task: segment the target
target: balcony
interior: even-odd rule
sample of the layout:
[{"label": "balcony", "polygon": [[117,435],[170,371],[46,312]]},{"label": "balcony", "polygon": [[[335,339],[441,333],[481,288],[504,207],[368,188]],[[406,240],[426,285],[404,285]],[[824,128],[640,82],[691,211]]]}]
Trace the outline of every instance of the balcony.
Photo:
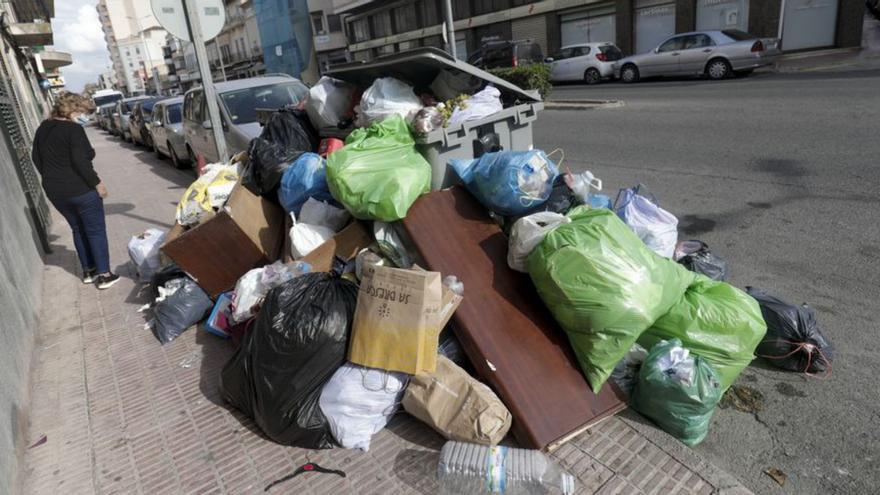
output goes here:
[{"label": "balcony", "polygon": [[70,53],[51,50],[45,50],[34,54],[39,56],[43,66],[47,72],[72,64],[72,57]]},{"label": "balcony", "polygon": [[9,25],[9,32],[19,46],[44,46],[53,44],[53,34],[51,24],[47,22],[45,23],[20,23]]},{"label": "balcony", "polygon": [[16,15],[16,19],[20,22],[32,22],[39,19],[44,20],[48,22],[51,18],[55,16],[54,0],[11,0]]},{"label": "balcony", "polygon": [[336,14],[341,14],[374,2],[376,0],[332,0],[333,8],[333,12]]}]

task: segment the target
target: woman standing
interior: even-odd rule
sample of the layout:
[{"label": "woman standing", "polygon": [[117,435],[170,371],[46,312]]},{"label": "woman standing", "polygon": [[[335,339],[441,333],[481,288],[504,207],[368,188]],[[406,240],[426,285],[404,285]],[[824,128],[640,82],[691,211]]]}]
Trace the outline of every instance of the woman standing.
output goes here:
[{"label": "woman standing", "polygon": [[42,122],[35,134],[32,153],[33,160],[42,177],[42,185],[49,200],[64,217],[71,227],[75,247],[83,272],[83,283],[96,283],[98,289],[107,289],[119,280],[119,276],[110,272],[103,200],[109,193],[97,175],[92,165],[95,153],[82,126],[77,120],[93,108],[91,102],[81,96],[71,93],[64,93],[58,96],[50,118]]}]

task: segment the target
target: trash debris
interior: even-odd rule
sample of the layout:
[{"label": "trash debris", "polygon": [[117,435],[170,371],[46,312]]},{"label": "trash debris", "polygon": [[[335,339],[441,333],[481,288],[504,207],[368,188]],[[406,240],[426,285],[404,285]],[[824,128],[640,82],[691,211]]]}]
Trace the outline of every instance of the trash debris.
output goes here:
[{"label": "trash debris", "polygon": [[678,242],[674,254],[673,259],[684,266],[689,270],[706,276],[717,281],[725,281],[728,277],[728,270],[726,261],[715,254],[711,251],[706,243],[696,240]]},{"label": "trash debris", "polygon": [[409,379],[407,374],[367,368],[347,363],[336,371],[324,387],[320,396],[319,405],[328,422],[334,438],[343,448],[356,448],[368,452],[372,436],[382,430],[397,410]]},{"label": "trash debris", "polygon": [[345,126],[346,120],[350,123],[353,119],[353,99],[356,93],[356,88],[351,84],[326,76],[322,76],[315,85],[310,88],[305,104],[305,110],[313,126],[321,133],[328,129],[335,130]]},{"label": "trash debris", "polygon": [[564,174],[564,178],[566,185],[570,188],[581,204],[591,204],[590,197],[591,196],[590,189],[597,191],[602,191],[602,181],[594,176],[591,171],[586,171],[577,174],[571,173]]},{"label": "trash debris", "polygon": [[347,477],[346,473],[340,470],[331,469],[325,468],[315,463],[306,463],[299,467],[291,474],[272,482],[264,488],[264,492],[268,492],[273,487],[279,484],[287,481],[305,473],[317,473],[334,474],[343,478]]},{"label": "trash debris", "polygon": [[414,118],[412,124],[412,129],[415,134],[427,134],[435,130],[443,127],[443,116],[439,110],[433,106],[429,106],[421,109]]},{"label": "trash debris", "polygon": [[46,443],[47,441],[47,435],[43,434],[39,439],[28,447],[28,449],[32,449],[40,446]]},{"label": "trash debris", "polygon": [[719,407],[726,409],[732,407],[738,411],[753,414],[763,411],[764,407],[764,396],[760,391],[752,387],[741,385],[732,385],[724,394],[719,403]]},{"label": "trash debris", "polygon": [[193,367],[201,361],[202,356],[200,351],[191,351],[184,359],[179,362],[178,366],[185,369],[189,369]]},{"label": "trash debris", "polygon": [[784,472],[777,468],[772,467],[762,471],[769,476],[780,486],[784,486],[787,480],[787,476]]},{"label": "trash debris", "polygon": [[708,431],[711,418],[722,394],[718,378],[712,366],[700,356],[692,356],[678,339],[660,342],[651,349],[640,369],[638,379],[632,395],[632,406],[642,414],[651,419],[669,433],[690,447],[696,445],[704,439]]},{"label": "trash debris", "polygon": [[149,282],[156,271],[158,271],[161,265],[160,256],[160,248],[166,237],[166,232],[158,229],[151,228],[131,238],[128,244],[128,250],[129,256],[135,268],[137,276],[139,282]]},{"label": "trash debris", "polygon": [[430,85],[430,90],[442,101],[448,100],[462,94],[470,95],[476,93],[484,81],[467,72],[453,69],[446,69],[438,71],[436,76]]},{"label": "trash debris", "polygon": [[540,451],[497,446],[493,447],[449,441],[441,449],[438,473],[441,494],[516,493],[530,494],[547,493],[560,493],[564,495],[573,495],[576,490],[575,477],[563,470],[558,463]]},{"label": "trash debris", "polygon": [[361,127],[366,127],[394,116],[399,116],[406,122],[410,122],[423,105],[420,99],[414,92],[412,86],[392,77],[383,77],[375,80],[371,86],[365,90],[361,98],[359,106],[356,110],[357,114],[356,126]]},{"label": "trash debris", "polygon": [[358,288],[354,283],[329,273],[310,273],[296,278],[269,292],[253,325],[247,333],[241,347],[223,368],[220,380],[221,394],[225,400],[254,420],[258,427],[271,439],[281,444],[315,449],[332,447],[333,441],[326,419],[321,412],[318,403],[322,387],[343,363],[357,299]]},{"label": "trash debris", "polygon": [[218,296],[213,308],[204,325],[205,330],[219,337],[226,339],[230,338],[229,330],[235,324],[232,312],[233,292],[227,292]]},{"label": "trash debris", "polygon": [[511,426],[512,416],[506,407],[489,387],[473,378],[448,358],[442,355],[437,358],[437,367],[433,373],[421,374],[412,377],[401,402],[406,411],[428,425],[448,439],[494,446],[504,438]]},{"label": "trash debris", "polygon": [[503,110],[503,106],[500,98],[501,94],[499,90],[492,86],[489,86],[474,94],[466,100],[464,106],[457,107],[453,112],[447,124],[447,127],[452,127],[468,121],[479,120],[489,117]]},{"label": "trash debris", "polygon": [[441,273],[373,266],[365,270],[359,291],[348,358],[353,363],[369,367],[414,374],[434,371],[436,366],[439,331],[437,317],[442,307]]},{"label": "trash debris", "polygon": [[157,339],[163,344],[170,342],[176,338],[187,329],[204,319],[213,308],[213,304],[208,296],[195,282],[188,278],[182,278],[182,285],[171,294],[155,304],[152,310],[154,317],[153,332]]},{"label": "trash debris", "polygon": [[474,160],[451,160],[450,165],[464,182],[470,192],[488,209],[501,215],[517,215],[546,202],[550,195],[558,172],[556,166],[542,150],[529,151],[504,151],[493,153],[487,153]]},{"label": "trash debris", "polygon": [[203,173],[198,179],[191,184],[182,197],[178,205],[176,219],[178,224],[186,226],[198,223],[204,214],[221,207],[226,203],[238,179],[237,165],[224,164],[210,164],[205,166]]},{"label": "trash debris", "polygon": [[321,225],[315,225],[302,222],[297,222],[296,217],[293,213],[289,213],[292,221],[292,226],[289,232],[291,247],[291,253],[294,259],[300,259],[325,242],[333,237],[335,233],[331,228]]},{"label": "trash debris", "polygon": [[430,190],[431,168],[415,148],[415,143],[404,120],[396,115],[366,129],[356,129],[346,140],[346,146],[328,157],[327,164],[327,180],[331,193],[356,218],[390,222],[404,218],[408,209],[419,196]]},{"label": "trash debris", "polygon": [[658,206],[656,198],[645,196],[645,187],[640,184],[632,188],[620,190],[613,208],[620,217],[638,236],[653,251],[666,258],[672,258],[677,242],[677,227],[678,221],[676,217]]},{"label": "trash debris", "polygon": [[236,284],[232,298],[232,320],[235,324],[247,321],[257,314],[264,298],[270,290],[281,285],[294,278],[310,272],[312,268],[307,263],[299,262],[288,264],[277,262],[264,267],[252,269],[240,278]]},{"label": "trash debris", "polygon": [[747,287],[748,294],[757,300],[767,327],[767,334],[758,347],[757,354],[775,366],[785,369],[804,373],[809,375],[823,372],[827,374],[831,373],[834,351],[832,345],[822,332],[814,310],[806,304],[796,306],[785,302],[758,288]]},{"label": "trash debris", "polygon": [[341,149],[344,147],[344,143],[341,139],[335,138],[326,138],[322,139],[319,145],[318,153],[321,157],[326,159],[332,153]]},{"label": "trash debris", "polygon": [[514,223],[509,236],[508,265],[513,269],[521,272],[528,273],[527,258],[531,253],[541,242],[548,233],[560,226],[571,222],[570,218],[554,212],[538,212],[521,218]]},{"label": "trash debris", "polygon": [[639,372],[641,367],[648,355],[648,351],[636,342],[630,349],[612,371],[611,378],[617,385],[627,396],[631,397],[638,379]]},{"label": "trash debris", "polygon": [[319,154],[308,152],[300,155],[291,166],[284,171],[278,191],[278,199],[285,212],[299,215],[303,204],[311,198],[324,202],[334,201],[326,182],[326,162]]},{"label": "trash debris", "polygon": [[287,168],[293,164],[302,153],[318,151],[319,137],[304,111],[290,108],[284,108],[274,112],[258,137],[251,140],[248,150],[249,162],[242,175],[242,184],[256,194],[265,195],[274,194]]},{"label": "trash debris", "polygon": [[379,249],[382,255],[390,260],[396,267],[407,269],[412,267],[413,263],[393,225],[385,222],[376,221],[373,226],[375,238]]},{"label": "trash debris", "polygon": [[743,291],[723,282],[717,282],[698,274],[695,281],[686,289],[683,297],[665,314],[659,317],[654,323],[637,341],[646,348],[652,348],[658,341],[678,338],[687,349],[707,360],[718,375],[722,391],[726,390],[754,358],[755,349],[765,336],[766,326],[757,303]]},{"label": "trash debris", "polygon": [[676,263],[654,255],[638,237],[610,210],[578,206],[567,213],[572,222],[558,227],[548,234],[528,258],[528,270],[540,296],[567,334],[573,350],[594,392],[598,392],[614,368],[644,331],[678,302],[686,289],[697,276]]},{"label": "trash debris", "polygon": [[350,220],[351,216],[345,209],[334,206],[328,202],[319,200],[315,198],[308,198],[302,206],[299,215],[300,221],[304,223],[326,227],[333,231],[334,233],[342,230]]}]

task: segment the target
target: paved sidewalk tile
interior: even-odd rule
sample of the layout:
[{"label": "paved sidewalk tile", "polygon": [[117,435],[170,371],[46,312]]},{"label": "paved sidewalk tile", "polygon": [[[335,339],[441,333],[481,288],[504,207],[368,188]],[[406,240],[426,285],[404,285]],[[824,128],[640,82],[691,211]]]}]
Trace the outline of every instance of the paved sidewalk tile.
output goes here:
[{"label": "paved sidewalk tile", "polygon": [[[149,299],[131,277],[126,248],[129,237],[151,226],[169,228],[176,202],[193,174],[175,170],[146,151],[123,144],[99,131],[88,132],[97,151],[96,167],[112,194],[105,203],[111,248],[111,263],[124,278],[110,290],[100,291],[80,283],[69,229],[56,214],[52,240],[56,252],[46,258],[43,311],[36,352],[29,426],[29,444],[46,435],[46,442],[27,450],[24,494],[262,494],[265,486],[309,461],[347,472],[346,478],[316,473],[303,475],[272,489],[272,493],[335,494],[438,493],[436,469],[443,438],[405,413],[397,414],[386,429],[375,436],[369,452],[340,449],[318,451],[280,446],[264,438],[252,421],[225,405],[218,394],[218,373],[234,351],[232,345],[193,327],[172,343],[162,346],[144,326],[145,316],[136,310]],[[714,493],[717,488],[616,417],[611,418],[558,449],[553,455],[580,481],[579,493],[622,494]]]}]

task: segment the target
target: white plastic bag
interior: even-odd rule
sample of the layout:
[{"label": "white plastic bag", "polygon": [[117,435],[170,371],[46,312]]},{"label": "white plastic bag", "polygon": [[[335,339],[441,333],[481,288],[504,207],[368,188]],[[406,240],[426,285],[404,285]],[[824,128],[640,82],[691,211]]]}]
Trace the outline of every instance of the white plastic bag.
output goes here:
[{"label": "white plastic bag", "polygon": [[479,120],[493,115],[503,110],[503,106],[500,99],[500,91],[496,88],[492,86],[488,86],[472,96],[465,101],[464,108],[460,107],[456,107],[451,116],[446,127],[452,127],[467,121]]},{"label": "white plastic bag", "polygon": [[509,240],[508,261],[509,266],[514,270],[528,273],[527,260],[532,251],[541,243],[546,235],[560,226],[571,222],[570,218],[555,212],[538,212],[521,218],[515,222],[511,229]]},{"label": "white plastic bag", "polygon": [[678,221],[676,217],[658,206],[649,199],[639,193],[639,187],[623,190],[619,194],[615,210],[618,215],[638,236],[651,250],[666,258],[672,258],[677,242],[677,227]]},{"label": "white plastic bag", "polygon": [[328,421],[333,436],[339,444],[346,448],[358,448],[368,452],[372,435],[383,429],[398,407],[408,381],[408,374],[368,368],[347,363],[338,369],[324,387],[320,395],[319,406]]},{"label": "white plastic bag", "polygon": [[130,258],[135,267],[140,282],[149,282],[154,274],[160,267],[160,247],[164,243],[166,236],[166,232],[158,229],[151,228],[138,235],[131,238],[128,244],[128,250]]},{"label": "white plastic bag", "polygon": [[321,225],[315,225],[302,222],[297,222],[295,215],[291,213],[293,224],[289,232],[291,243],[291,254],[295,260],[303,257],[322,244],[333,237],[336,233],[331,228]]},{"label": "white plastic bag", "polygon": [[597,191],[602,191],[602,181],[594,176],[589,170],[578,174],[569,173],[564,176],[564,180],[566,184],[572,191],[576,198],[583,204],[590,204],[589,197],[591,188]]},{"label": "white plastic bag", "polygon": [[299,218],[299,222],[311,225],[326,227],[335,232],[342,230],[348,222],[350,215],[347,210],[335,207],[326,202],[323,202],[310,197],[306,201],[301,208]]},{"label": "white plastic bag", "polygon": [[423,106],[420,99],[414,92],[412,87],[401,81],[391,77],[376,79],[372,85],[364,92],[359,106],[357,124],[361,127],[366,127],[375,122],[379,122],[393,115],[401,115],[408,123]]},{"label": "white plastic bag", "polygon": [[343,81],[329,77],[324,76],[310,89],[305,105],[305,109],[312,124],[316,129],[336,128],[339,122],[343,120],[350,109],[355,88],[351,85]]},{"label": "white plastic bag", "polygon": [[233,322],[240,323],[246,321],[255,315],[253,308],[260,303],[268,292],[269,288],[262,283],[263,268],[255,268],[245,273],[237,282],[235,287],[232,306],[233,310],[232,315]]}]

